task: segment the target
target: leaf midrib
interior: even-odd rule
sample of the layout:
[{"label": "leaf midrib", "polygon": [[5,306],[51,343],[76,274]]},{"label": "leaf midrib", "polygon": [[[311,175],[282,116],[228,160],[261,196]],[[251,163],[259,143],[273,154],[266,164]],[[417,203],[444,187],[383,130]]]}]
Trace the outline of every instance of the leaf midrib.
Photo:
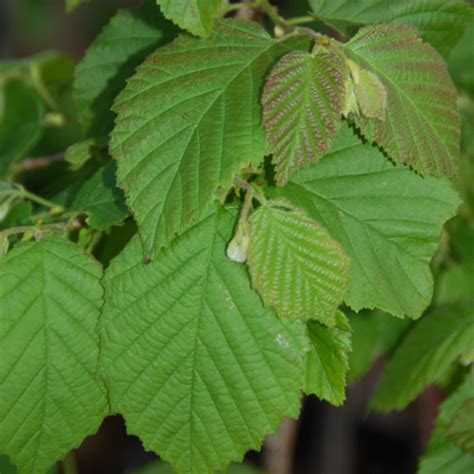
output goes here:
[{"label": "leaf midrib", "polygon": [[[321,200],[331,207],[335,209],[352,218],[364,227],[368,227],[372,232],[380,236],[383,240],[388,242],[396,247],[399,251],[408,255],[416,260],[417,262],[424,263],[420,258],[387,237],[383,234],[375,227],[368,221],[362,220],[357,216],[350,212],[346,211],[346,209],[341,207],[334,201],[327,197],[320,194],[312,188],[308,188],[302,183],[298,183],[294,181],[289,182],[294,186],[298,187],[310,195],[314,195]],[[318,211],[319,213],[319,207],[313,204]],[[287,189],[294,195],[291,191],[291,186]]]},{"label": "leaf midrib", "polygon": [[194,337],[193,354],[193,358],[191,368],[192,372],[191,379],[190,404],[189,421],[189,445],[191,448],[189,451],[189,465],[192,470],[193,463],[193,449],[194,445],[193,440],[193,417],[194,409],[193,411],[194,388],[196,373],[196,362],[197,346],[199,338],[199,333],[205,298],[205,294],[207,290],[210,268],[212,260],[217,233],[218,219],[218,212],[216,212],[214,218],[214,223],[213,227],[212,240],[209,246],[209,251],[205,266],[205,272],[202,278],[202,289],[199,307],[197,314],[196,328]]}]

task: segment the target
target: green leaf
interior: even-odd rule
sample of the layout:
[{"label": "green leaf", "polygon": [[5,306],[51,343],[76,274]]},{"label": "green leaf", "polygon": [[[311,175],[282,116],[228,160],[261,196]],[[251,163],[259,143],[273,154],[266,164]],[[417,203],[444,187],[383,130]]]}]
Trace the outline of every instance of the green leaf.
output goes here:
[{"label": "green leaf", "polygon": [[65,8],[67,13],[71,13],[81,5],[88,2],[90,0],[65,0]]},{"label": "green leaf", "polygon": [[327,47],[315,53],[293,52],[286,55],[277,63],[266,80],[262,96],[263,122],[273,155],[273,161],[276,166],[276,180],[279,185],[284,185],[297,169],[308,165],[316,161],[328,151],[340,125],[344,96],[344,87],[345,69],[342,60]]},{"label": "green leaf", "polygon": [[[74,68],[74,63],[69,57],[61,53],[45,52],[32,57],[19,60],[0,62],[0,104],[8,100],[1,90],[10,83],[15,83],[15,91],[10,99],[9,109],[0,107],[0,123],[3,119],[10,124],[5,136],[0,138],[0,142],[5,138],[6,145],[12,149],[8,160],[2,162],[0,155],[0,173],[10,178],[17,171],[13,166],[10,173],[5,172],[9,165],[16,160],[26,157],[47,156],[59,155],[73,142],[79,139],[80,129],[72,102],[71,93],[71,86]],[[5,145],[0,144],[0,148]]]},{"label": "green leaf", "polygon": [[106,138],[113,126],[115,116],[111,109],[114,99],[124,87],[128,78],[132,75],[135,69],[155,48],[168,42],[175,36],[175,29],[163,19],[153,0],[148,0],[142,8],[127,10],[120,10],[104,28],[89,48],[81,61],[76,67],[74,86],[74,97],[77,104],[82,124],[89,135],[102,139]]},{"label": "green leaf", "polygon": [[463,265],[454,265],[441,274],[437,280],[437,283],[435,295],[435,302],[438,304],[460,301],[474,300],[474,266],[467,263]]},{"label": "green leaf", "polygon": [[42,126],[41,121],[45,111],[44,103],[34,89],[22,81],[12,79],[3,84],[0,79],[0,176],[5,176],[10,166],[17,160],[25,157],[37,143],[41,137],[42,133]]},{"label": "green leaf", "polygon": [[245,165],[261,163],[267,149],[263,131],[260,127],[261,113],[259,101],[265,75],[274,62],[292,49],[308,48],[311,40],[307,37],[295,37],[280,41],[273,40],[258,24],[242,21],[229,20],[220,22],[212,39],[202,41],[185,35],[150,56],[138,70],[116,102],[115,109],[118,113],[117,124],[112,137],[112,155],[118,162],[118,182],[126,192],[129,206],[136,217],[146,256],[151,257],[176,234],[183,231],[209,207],[219,187],[227,188]]},{"label": "green leaf", "polygon": [[128,219],[124,224],[120,226],[112,227],[102,238],[98,244],[94,249],[94,255],[104,267],[108,267],[111,261],[121,253],[126,246],[137,233],[136,224],[132,219]]},{"label": "green leaf", "polygon": [[0,472],[3,474],[16,474],[16,469],[10,462],[8,457],[0,454]]},{"label": "green leaf", "polygon": [[0,180],[0,223],[3,227],[3,222],[9,213],[16,203],[22,199],[21,190],[16,186],[8,182]]},{"label": "green leaf", "polygon": [[474,397],[474,385],[471,379],[468,377],[465,383],[460,387],[456,391],[450,398],[440,405],[438,417],[436,421],[434,432],[429,443],[427,451],[421,458],[418,474],[471,474],[474,470],[474,455],[465,452],[448,439],[445,434],[455,415],[465,402]]},{"label": "green leaf", "polygon": [[473,11],[465,1],[460,0],[314,0],[308,0],[317,17],[344,33],[350,33],[359,26],[363,25],[385,23],[393,23],[409,25],[417,28],[421,33],[424,40],[428,42],[446,58],[451,50],[461,38],[473,17]]},{"label": "green leaf", "polygon": [[253,286],[260,294],[265,305],[274,309],[279,316],[293,319],[316,320],[329,326],[335,326],[337,308],[342,303],[347,283],[349,261],[343,248],[329,236],[328,231],[317,222],[308,217],[304,211],[295,208],[285,200],[270,200],[251,215],[250,222],[250,241],[248,251],[248,264]]},{"label": "green leaf", "polygon": [[75,245],[64,240],[50,239],[37,242],[21,243],[0,260],[0,305],[2,312],[0,323],[0,336],[2,351],[0,363],[0,452],[8,454],[19,469],[20,474],[42,474],[57,460],[63,458],[70,449],[79,446],[85,436],[94,433],[107,413],[107,401],[104,388],[96,376],[99,342],[95,329],[102,303],[101,267]]},{"label": "green leaf", "polygon": [[380,356],[391,352],[407,329],[412,323],[412,321],[399,319],[388,314],[378,310],[372,311],[365,311],[358,313],[349,313],[349,320],[352,330],[352,350],[349,356],[349,363],[350,367],[349,376],[350,383],[354,383],[365,375]]},{"label": "green leaf", "polygon": [[472,349],[474,338],[474,308],[472,304],[459,304],[443,305],[429,313],[418,322],[414,326],[397,348],[389,362],[372,402],[373,407],[382,411],[401,410],[410,402],[427,386],[435,382],[449,366],[453,362],[466,351]]},{"label": "green leaf", "polygon": [[21,201],[16,203],[10,208],[8,213],[1,222],[2,228],[6,228],[24,225],[30,225],[33,223],[32,219],[33,207],[30,201]]},{"label": "green leaf", "polygon": [[[162,462],[157,462],[152,464],[149,464],[143,468],[131,471],[127,474],[175,474],[175,472],[169,464]],[[224,471],[219,471],[219,473],[230,474],[259,474],[262,472],[250,464],[231,464],[229,468]]]},{"label": "green leaf", "polygon": [[223,0],[156,0],[160,7],[165,17],[172,21],[182,29],[186,30],[197,36],[206,37],[210,36],[216,19],[220,16],[222,10],[225,3]]},{"label": "green leaf", "polygon": [[92,158],[93,154],[92,150],[95,142],[91,139],[87,139],[72,145],[65,151],[64,159],[71,165],[70,168],[75,171],[81,168],[88,160]]},{"label": "green leaf", "polygon": [[120,224],[129,216],[129,212],[125,204],[125,200],[122,191],[116,185],[115,178],[116,166],[115,162],[109,162],[107,165],[100,169],[82,186],[77,195],[72,206],[74,210],[84,210],[88,212],[89,216],[87,222],[93,229],[103,230],[111,226]]},{"label": "green leaf", "polygon": [[345,125],[337,136],[333,150],[316,165],[300,170],[281,193],[295,205],[306,210],[312,218],[322,223],[346,250],[351,260],[349,285],[345,300],[347,304],[357,311],[363,308],[379,308],[397,316],[419,317],[431,301],[433,288],[433,280],[429,267],[429,263],[438,246],[443,223],[455,214],[460,199],[447,182],[431,178],[423,179],[404,167],[395,167],[375,148],[361,142]]},{"label": "green leaf", "polygon": [[379,25],[364,28],[343,48],[348,58],[360,67],[376,75],[383,85],[387,95],[387,112],[384,120],[368,118],[356,115],[352,118],[356,126],[369,141],[378,144],[396,163],[409,165],[422,174],[445,175],[452,178],[456,176],[460,137],[460,121],[457,109],[457,95],[443,60],[436,51],[420,40],[417,31],[410,27],[401,25]]},{"label": "green leaf", "polygon": [[474,20],[470,25],[462,39],[453,51],[448,62],[448,68],[454,82],[459,88],[471,93],[474,94],[474,69],[472,66],[474,62],[474,48],[472,48],[472,44],[474,44]]},{"label": "green leaf", "polygon": [[458,446],[465,451],[474,454],[474,390],[473,392],[473,397],[464,402],[464,403],[457,411],[451,423],[446,431],[446,435]]},{"label": "green leaf", "polygon": [[339,310],[336,315],[336,324],[334,328],[328,328],[316,322],[308,322],[308,331],[311,343],[306,362],[306,376],[304,390],[306,394],[312,394],[335,405],[342,405],[345,399],[346,375],[349,369],[348,354],[351,350],[351,328],[346,316]]},{"label": "green leaf", "polygon": [[[471,183],[474,181],[474,137],[471,132],[474,127],[474,73],[471,94],[460,93],[458,101],[461,117],[461,159],[460,166],[461,170],[460,174],[460,178],[461,189],[466,196],[467,203],[471,209],[474,209],[474,188]],[[465,61],[470,61],[467,57]]]},{"label": "green leaf", "polygon": [[470,266],[474,266],[474,248],[472,244],[474,240],[474,220],[470,218],[469,214],[465,215],[460,214],[449,222],[447,228],[449,232],[450,246],[453,254],[458,261],[465,262]]},{"label": "green leaf", "polygon": [[129,433],[140,436],[146,449],[155,451],[180,473],[210,472],[242,457],[248,449],[258,449],[265,434],[274,432],[284,416],[297,416],[300,408],[299,396],[302,387],[305,344],[304,325],[296,322],[284,324],[272,312],[264,309],[257,294],[251,290],[245,267],[226,259],[225,248],[231,237],[237,214],[234,210],[221,209],[210,213],[160,252],[154,262],[145,265],[139,240],[135,238],[107,270],[104,279],[106,301],[102,318],[103,343],[102,364],[110,394],[112,409],[124,415]]}]

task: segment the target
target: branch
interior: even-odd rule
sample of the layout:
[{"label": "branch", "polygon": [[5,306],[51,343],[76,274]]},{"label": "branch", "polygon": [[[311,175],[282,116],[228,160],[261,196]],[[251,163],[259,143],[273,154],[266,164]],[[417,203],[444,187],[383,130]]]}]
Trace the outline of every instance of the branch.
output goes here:
[{"label": "branch", "polygon": [[23,234],[29,232],[35,232],[35,238],[40,238],[42,230],[57,229],[62,229],[66,231],[71,231],[79,229],[85,224],[77,219],[73,220],[41,225],[41,224],[34,226],[21,226],[0,230],[0,234],[5,238],[11,235]]},{"label": "branch", "polygon": [[29,158],[22,161],[14,166],[13,171],[15,174],[23,172],[27,172],[45,168],[50,166],[53,164],[64,161],[64,155],[54,155],[56,156],[37,158]]},{"label": "branch", "polygon": [[265,449],[264,460],[265,472],[269,474],[292,474],[294,471],[293,467],[294,459],[294,450],[298,433],[299,425],[297,420],[285,418],[280,426],[279,430],[275,436],[267,437],[264,445]]}]

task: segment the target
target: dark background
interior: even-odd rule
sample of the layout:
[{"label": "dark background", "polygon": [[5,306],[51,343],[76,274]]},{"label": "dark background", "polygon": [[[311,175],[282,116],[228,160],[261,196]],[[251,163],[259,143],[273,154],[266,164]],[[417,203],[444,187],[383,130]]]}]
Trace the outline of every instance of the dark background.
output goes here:
[{"label": "dark background", "polygon": [[[348,400],[342,408],[335,408],[310,396],[303,401],[303,408],[300,420],[290,425],[288,440],[296,443],[294,459],[296,473],[339,474],[411,474],[416,472],[417,458],[426,446],[441,395],[436,389],[429,389],[404,411],[386,416],[368,412],[368,401],[383,368],[383,360],[379,360],[363,380],[348,389]],[[80,59],[88,45],[119,6],[131,6],[141,3],[136,0],[92,0],[90,5],[84,5],[71,15],[65,14],[63,0],[0,0],[0,58],[16,58],[28,56],[44,50],[58,50],[67,53],[76,60]],[[145,453],[138,438],[127,436],[122,418],[118,416],[107,418],[96,435],[87,439],[75,454],[80,474],[118,474],[144,465],[156,458],[153,454]],[[278,1],[282,13],[289,16],[304,15],[307,9],[305,0]],[[265,464],[265,449],[263,454],[249,453],[246,460],[259,466]]]}]

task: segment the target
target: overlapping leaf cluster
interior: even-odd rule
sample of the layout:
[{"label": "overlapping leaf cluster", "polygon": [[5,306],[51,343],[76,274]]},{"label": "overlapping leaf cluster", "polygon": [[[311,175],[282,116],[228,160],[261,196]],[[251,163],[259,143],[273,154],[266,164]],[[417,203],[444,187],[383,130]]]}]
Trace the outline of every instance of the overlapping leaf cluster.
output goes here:
[{"label": "overlapping leaf cluster", "polygon": [[[454,88],[442,57],[426,40],[445,55],[458,39],[456,32],[444,49],[435,26],[466,28],[471,9],[453,5],[453,24],[442,11],[416,1],[409,14],[429,14],[431,30],[423,22],[407,19],[405,2],[381,14],[375,1],[353,18],[360,31],[345,44],[305,29],[296,29],[275,39],[256,23],[222,18],[228,2],[190,0],[150,1],[139,10],[121,11],[107,25],[76,68],[73,90],[83,134],[68,141],[69,184],[49,191],[57,204],[83,220],[92,235],[72,235],[76,243],[48,236],[35,226],[37,242],[19,243],[0,260],[0,342],[0,452],[10,455],[22,473],[41,473],[97,429],[106,413],[122,413],[128,429],[181,473],[209,473],[259,447],[264,436],[275,431],[284,416],[297,417],[302,391],[338,405],[343,403],[353,326],[343,310],[380,309],[398,317],[419,318],[431,302],[434,285],[429,263],[437,250],[444,223],[456,213],[460,200],[451,182],[456,182],[460,127]],[[380,409],[402,408],[460,356],[468,360],[474,337],[473,314],[470,303],[448,303],[416,324],[394,356],[374,402]],[[0,70],[0,93],[6,96],[0,114],[0,149],[6,174],[34,148],[37,126],[50,104],[32,79],[9,79],[9,65]],[[7,104],[20,98],[37,104],[25,108],[35,124],[14,147],[7,143],[19,129]],[[350,1],[333,11],[323,2],[311,1],[314,11],[346,34]],[[473,449],[461,416],[442,435],[458,449]],[[82,247],[93,248],[95,235],[115,249],[100,259],[107,267],[104,272]],[[126,221],[133,237],[113,243],[114,227]],[[1,190],[11,218],[13,188],[6,184]],[[393,379],[406,378],[406,388],[392,394]],[[164,18],[195,35],[179,34]]]}]

